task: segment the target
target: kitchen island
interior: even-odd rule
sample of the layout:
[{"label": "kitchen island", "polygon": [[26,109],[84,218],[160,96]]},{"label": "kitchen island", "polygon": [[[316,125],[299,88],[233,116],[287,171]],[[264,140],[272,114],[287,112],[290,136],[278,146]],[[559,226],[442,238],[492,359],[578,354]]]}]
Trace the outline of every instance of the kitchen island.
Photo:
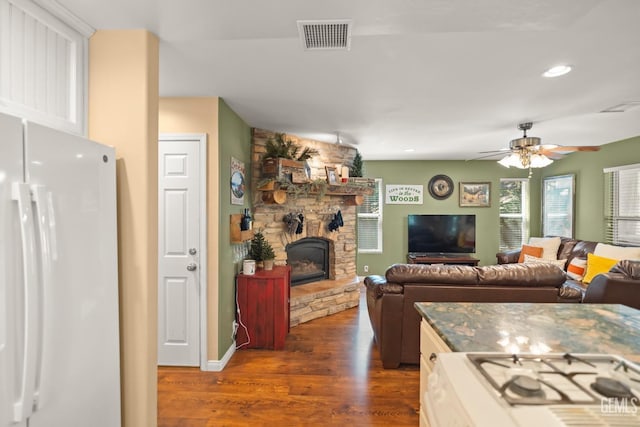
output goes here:
[{"label": "kitchen island", "polygon": [[616,354],[632,359],[640,357],[640,311],[623,305],[613,304],[491,303],[425,303],[414,304],[423,319],[452,352],[483,351],[520,353],[529,352],[536,353],[559,352],[590,353],[607,353]]},{"label": "kitchen island", "polygon": [[420,426],[428,425],[425,409],[424,395],[427,388],[427,378],[433,369],[438,353],[451,352],[555,353],[592,353],[615,354],[640,363],[640,311],[623,305],[613,304],[496,303],[435,303],[419,302],[414,305],[422,317],[421,325],[420,394]]}]

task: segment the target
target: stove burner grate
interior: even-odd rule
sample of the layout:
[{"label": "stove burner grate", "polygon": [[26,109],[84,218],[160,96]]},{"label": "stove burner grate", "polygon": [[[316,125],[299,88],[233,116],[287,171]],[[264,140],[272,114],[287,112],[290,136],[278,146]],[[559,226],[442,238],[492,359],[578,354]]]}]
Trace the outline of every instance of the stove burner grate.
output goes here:
[{"label": "stove burner grate", "polygon": [[545,397],[545,393],[539,381],[529,376],[525,375],[517,375],[512,378],[508,383],[507,388],[512,391],[516,394],[526,397],[536,397],[543,398]]},{"label": "stove burner grate", "polygon": [[[509,405],[573,405],[580,404],[593,405],[599,403],[602,397],[635,398],[635,388],[632,389],[624,383],[606,376],[611,371],[622,374],[633,383],[640,374],[640,370],[632,364],[621,365],[622,359],[607,355],[592,355],[550,354],[545,355],[496,353],[468,353],[467,357],[483,376]],[[574,367],[576,361],[580,366]]]},{"label": "stove burner grate", "polygon": [[611,378],[603,377],[596,377],[595,382],[591,384],[591,388],[595,391],[601,394],[606,397],[613,398],[626,398],[630,399],[635,397],[631,390],[628,386],[621,382],[617,380]]}]

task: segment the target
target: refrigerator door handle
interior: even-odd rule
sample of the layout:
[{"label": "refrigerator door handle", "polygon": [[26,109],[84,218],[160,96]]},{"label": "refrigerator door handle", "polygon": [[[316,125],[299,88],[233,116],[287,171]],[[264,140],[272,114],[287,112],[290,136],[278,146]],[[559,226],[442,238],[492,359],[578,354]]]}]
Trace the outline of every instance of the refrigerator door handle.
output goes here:
[{"label": "refrigerator door handle", "polygon": [[48,302],[51,298],[52,286],[51,280],[52,274],[52,262],[56,258],[55,249],[56,234],[55,229],[55,217],[53,211],[53,205],[50,192],[48,192],[46,187],[41,185],[32,185],[31,190],[35,207],[35,216],[37,219],[39,234],[39,241],[40,259],[42,264],[41,277],[42,288],[41,301],[40,305],[42,310],[39,317],[39,323],[38,325],[41,337],[41,342],[37,356],[40,362],[37,366],[33,408],[35,412],[43,405],[44,395],[43,390],[48,389],[42,385],[43,377],[44,361],[48,359],[46,354],[47,330],[45,327],[45,319],[47,319],[47,312]]},{"label": "refrigerator door handle", "polygon": [[38,344],[38,283],[38,278],[34,220],[34,216],[31,204],[31,194],[28,184],[16,182],[12,184],[12,199],[17,201],[18,207],[21,239],[22,243],[23,276],[24,284],[24,299],[23,316],[24,332],[22,354],[18,355],[22,360],[22,368],[19,374],[19,395],[13,406],[13,414],[14,422],[22,422],[33,414],[37,366]]}]

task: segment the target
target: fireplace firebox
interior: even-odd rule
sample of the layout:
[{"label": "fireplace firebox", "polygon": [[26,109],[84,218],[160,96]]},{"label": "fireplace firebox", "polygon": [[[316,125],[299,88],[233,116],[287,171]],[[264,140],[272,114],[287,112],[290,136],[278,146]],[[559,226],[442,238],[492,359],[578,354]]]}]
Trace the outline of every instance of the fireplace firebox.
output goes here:
[{"label": "fireplace firebox", "polygon": [[287,260],[287,264],[291,266],[291,286],[295,286],[322,280],[329,279],[329,241],[324,239],[311,237],[313,238],[303,238],[286,246]]}]

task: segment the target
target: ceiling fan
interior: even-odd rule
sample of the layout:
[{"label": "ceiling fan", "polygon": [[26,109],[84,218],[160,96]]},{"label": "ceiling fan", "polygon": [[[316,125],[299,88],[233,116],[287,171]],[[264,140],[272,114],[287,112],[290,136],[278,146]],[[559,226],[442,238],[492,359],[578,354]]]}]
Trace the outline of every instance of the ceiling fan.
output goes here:
[{"label": "ceiling fan", "polygon": [[523,169],[539,168],[544,167],[552,163],[554,159],[559,159],[564,155],[572,152],[581,151],[597,151],[601,148],[597,146],[565,146],[545,144],[541,144],[541,139],[538,137],[527,136],[527,131],[531,129],[533,125],[532,121],[518,124],[518,129],[524,132],[522,137],[511,140],[508,149],[481,152],[480,154],[493,153],[479,158],[492,157],[509,150],[510,153],[497,162],[506,167],[515,167]]}]

